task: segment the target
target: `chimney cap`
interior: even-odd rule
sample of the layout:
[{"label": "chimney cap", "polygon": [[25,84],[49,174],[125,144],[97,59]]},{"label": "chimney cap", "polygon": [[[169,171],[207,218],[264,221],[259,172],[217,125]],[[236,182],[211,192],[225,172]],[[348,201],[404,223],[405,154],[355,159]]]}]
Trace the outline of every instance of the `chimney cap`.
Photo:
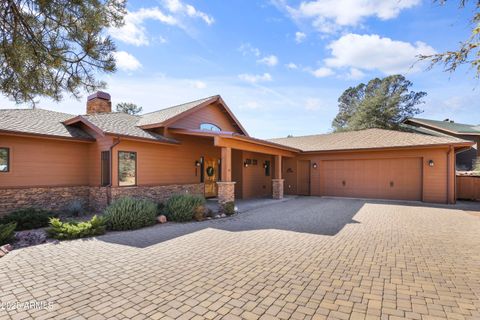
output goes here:
[{"label": "chimney cap", "polygon": [[88,96],[87,101],[89,101],[95,99],[101,99],[109,101],[111,100],[111,95],[106,92],[101,91],[97,91],[97,92]]}]

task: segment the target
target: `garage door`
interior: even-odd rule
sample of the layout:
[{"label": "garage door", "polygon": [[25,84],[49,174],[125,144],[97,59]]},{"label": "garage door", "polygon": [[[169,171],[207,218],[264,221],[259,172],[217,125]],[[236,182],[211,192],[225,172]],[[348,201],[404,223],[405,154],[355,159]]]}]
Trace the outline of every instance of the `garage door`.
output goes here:
[{"label": "garage door", "polygon": [[422,158],[402,158],[400,159],[343,160],[322,161],[320,167],[320,186],[322,195],[344,197],[409,200],[422,200]]}]

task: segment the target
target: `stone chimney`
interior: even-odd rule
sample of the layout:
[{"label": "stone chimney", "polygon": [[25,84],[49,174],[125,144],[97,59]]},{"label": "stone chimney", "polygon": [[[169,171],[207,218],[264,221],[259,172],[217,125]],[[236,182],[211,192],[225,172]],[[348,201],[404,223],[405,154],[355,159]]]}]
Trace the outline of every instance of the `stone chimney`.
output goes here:
[{"label": "stone chimney", "polygon": [[107,113],[112,111],[111,104],[111,98],[110,94],[101,91],[97,91],[97,92],[93,94],[88,96],[87,101],[87,114],[103,113]]}]

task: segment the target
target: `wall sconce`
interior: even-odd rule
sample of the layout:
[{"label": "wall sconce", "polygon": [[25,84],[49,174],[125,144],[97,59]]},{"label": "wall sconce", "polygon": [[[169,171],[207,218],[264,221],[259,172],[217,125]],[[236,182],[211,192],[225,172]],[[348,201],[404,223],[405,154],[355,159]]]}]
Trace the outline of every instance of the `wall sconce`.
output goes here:
[{"label": "wall sconce", "polygon": [[428,164],[430,167],[434,167],[434,161],[433,160],[429,160]]},{"label": "wall sconce", "polygon": [[265,168],[265,170],[268,166],[269,165],[265,162],[264,161],[263,168]]},{"label": "wall sconce", "polygon": [[244,160],[244,166],[246,169],[249,165],[246,160],[245,162]]},{"label": "wall sconce", "polygon": [[197,160],[196,159],[195,164],[196,167],[200,167],[201,166],[201,162]]},{"label": "wall sconce", "polygon": [[317,163],[315,163],[317,162],[313,163],[312,167],[315,169],[318,167]]}]

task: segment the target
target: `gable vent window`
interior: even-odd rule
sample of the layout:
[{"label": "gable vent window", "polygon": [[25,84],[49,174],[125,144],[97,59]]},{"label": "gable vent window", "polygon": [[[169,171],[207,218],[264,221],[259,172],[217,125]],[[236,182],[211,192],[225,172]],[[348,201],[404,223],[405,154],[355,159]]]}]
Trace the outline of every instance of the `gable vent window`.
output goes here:
[{"label": "gable vent window", "polygon": [[10,149],[8,148],[0,147],[0,172],[9,172],[10,168]]},{"label": "gable vent window", "polygon": [[213,124],[209,123],[204,123],[200,124],[200,130],[211,131],[221,131],[221,128]]}]

